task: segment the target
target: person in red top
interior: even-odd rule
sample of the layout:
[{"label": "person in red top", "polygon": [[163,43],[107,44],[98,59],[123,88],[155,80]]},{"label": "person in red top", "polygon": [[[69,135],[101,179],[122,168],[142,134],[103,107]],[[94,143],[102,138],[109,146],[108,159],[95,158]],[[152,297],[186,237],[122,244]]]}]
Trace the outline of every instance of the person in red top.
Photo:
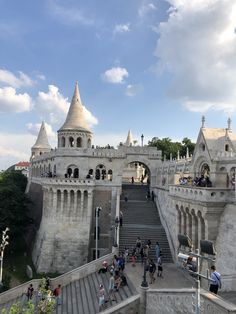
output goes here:
[{"label": "person in red top", "polygon": [[33,295],[34,289],[32,284],[30,284],[27,290],[27,295],[28,301],[31,300]]},{"label": "person in red top", "polygon": [[54,290],[54,294],[56,298],[56,301],[57,305],[61,305],[61,285],[59,284],[57,288]]}]

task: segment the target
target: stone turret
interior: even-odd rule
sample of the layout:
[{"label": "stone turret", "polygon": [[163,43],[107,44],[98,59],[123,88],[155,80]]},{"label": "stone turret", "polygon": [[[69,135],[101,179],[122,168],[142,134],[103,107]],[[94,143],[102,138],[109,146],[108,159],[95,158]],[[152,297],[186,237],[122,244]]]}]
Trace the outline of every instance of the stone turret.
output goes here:
[{"label": "stone turret", "polygon": [[42,155],[42,154],[50,152],[51,148],[51,147],[48,140],[46,129],[44,121],[43,120],[41,126],[36,142],[31,149],[31,159],[32,159],[36,156]]},{"label": "stone turret", "polygon": [[133,146],[134,144],[133,136],[132,135],[131,130],[130,129],[128,132],[127,138],[125,144],[125,146]]},{"label": "stone turret", "polygon": [[85,117],[85,110],[82,104],[79,92],[78,83],[76,82],[74,94],[71,103],[67,116],[66,120],[62,127],[58,131],[58,148],[87,148],[91,147],[92,133],[89,129]]}]

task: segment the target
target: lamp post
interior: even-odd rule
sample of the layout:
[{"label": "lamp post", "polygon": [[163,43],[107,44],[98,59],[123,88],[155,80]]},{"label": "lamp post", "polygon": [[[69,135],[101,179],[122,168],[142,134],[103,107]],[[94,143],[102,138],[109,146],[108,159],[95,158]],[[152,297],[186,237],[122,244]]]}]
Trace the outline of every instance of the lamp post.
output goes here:
[{"label": "lamp post", "polygon": [[3,283],[2,282],[3,263],[3,259],[5,247],[9,244],[7,240],[9,239],[9,235],[7,235],[7,233],[10,229],[8,227],[3,231],[2,232],[2,241],[0,247],[0,254],[1,252],[0,261],[0,285],[1,287]]},{"label": "lamp post", "polygon": [[99,213],[101,209],[101,207],[96,207],[95,210],[96,225],[95,230],[95,241],[96,245],[95,252],[95,259],[99,258],[98,257],[98,227],[99,229],[98,224]]},{"label": "lamp post", "polygon": [[[200,291],[200,277],[209,280],[210,280],[207,273],[207,277],[200,273],[200,259],[204,259],[215,262],[215,260],[216,259],[203,256],[199,253],[200,249],[196,249],[196,253],[192,252],[192,242],[190,238],[186,235],[178,234],[178,239],[180,246],[188,247],[189,249],[189,254],[192,256],[196,257],[196,272],[191,271],[191,272],[196,274],[197,277],[196,282],[196,297],[195,312],[196,314],[200,314],[201,312]],[[204,240],[200,240],[200,243],[201,253],[206,253],[206,254],[215,256],[217,254],[216,253],[213,242],[212,241]]]},{"label": "lamp post", "polygon": [[117,244],[118,241],[117,240],[117,231],[119,224],[119,219],[118,215],[115,219],[115,236],[114,243],[114,247],[117,247],[118,246],[118,242]]},{"label": "lamp post", "polygon": [[143,148],[143,143],[144,135],[142,133],[141,138],[141,145]]},{"label": "lamp post", "polygon": [[143,280],[141,284],[141,287],[147,288],[148,287],[148,283],[146,279],[146,273],[147,263],[146,265],[147,257],[145,253],[144,257],[144,261],[143,265],[144,263],[143,274]]}]

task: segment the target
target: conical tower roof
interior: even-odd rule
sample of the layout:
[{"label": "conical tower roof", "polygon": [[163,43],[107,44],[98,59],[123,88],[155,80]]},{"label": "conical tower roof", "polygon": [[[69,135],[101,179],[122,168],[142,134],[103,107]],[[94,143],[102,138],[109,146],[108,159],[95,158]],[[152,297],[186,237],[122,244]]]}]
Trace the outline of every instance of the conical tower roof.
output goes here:
[{"label": "conical tower roof", "polygon": [[51,149],[51,147],[48,140],[46,129],[44,121],[43,120],[41,126],[36,142],[32,148],[38,148]]},{"label": "conical tower roof", "polygon": [[68,130],[79,130],[83,131],[90,132],[89,128],[85,119],[84,107],[83,107],[79,93],[78,82],[76,82],[74,94],[71,103],[67,116],[66,120],[62,127],[61,127],[59,131]]},{"label": "conical tower roof", "polygon": [[133,142],[133,137],[130,129],[128,132],[127,139],[125,143],[126,146],[132,146],[134,141]]}]

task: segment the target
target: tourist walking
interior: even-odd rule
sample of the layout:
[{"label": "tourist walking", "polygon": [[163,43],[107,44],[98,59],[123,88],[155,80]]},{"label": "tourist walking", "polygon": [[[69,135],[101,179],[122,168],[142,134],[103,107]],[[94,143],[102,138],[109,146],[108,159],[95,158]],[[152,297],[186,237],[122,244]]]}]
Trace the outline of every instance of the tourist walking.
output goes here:
[{"label": "tourist walking", "polygon": [[119,222],[121,228],[123,225],[123,213],[120,209]]},{"label": "tourist walking", "polygon": [[32,284],[30,284],[27,289],[27,293],[26,293],[28,301],[32,299],[33,295],[34,289]]},{"label": "tourist walking", "polygon": [[216,270],[216,268],[213,264],[213,266],[211,266],[211,270],[210,285],[209,291],[213,293],[217,294],[219,288],[221,288],[221,277],[220,272],[219,274]]},{"label": "tourist walking", "polygon": [[114,291],[115,293],[115,282],[113,274],[110,274],[109,285],[109,290],[108,295],[109,293],[109,299],[112,301],[116,301],[116,297]]},{"label": "tourist walking", "polygon": [[160,254],[157,261],[158,268],[157,277],[159,277],[163,278],[163,273],[162,258],[162,254],[160,250]]},{"label": "tourist walking", "polygon": [[142,243],[141,239],[140,238],[139,236],[136,241],[136,250],[137,254],[139,254],[141,249]]},{"label": "tourist walking", "polygon": [[99,299],[99,312],[105,309],[106,308],[105,303],[105,292],[104,288],[102,284],[100,284],[99,289],[98,295]]},{"label": "tourist walking", "polygon": [[151,258],[149,261],[148,267],[150,279],[150,284],[154,283],[155,282],[155,278],[154,275],[156,270],[156,266],[153,260]]},{"label": "tourist walking", "polygon": [[54,295],[56,298],[56,303],[57,305],[61,305],[61,286],[59,283],[58,287],[54,290]]},{"label": "tourist walking", "polygon": [[160,249],[161,251],[160,247],[159,242],[156,242],[155,249],[156,260],[158,264],[158,259],[160,255]]}]

